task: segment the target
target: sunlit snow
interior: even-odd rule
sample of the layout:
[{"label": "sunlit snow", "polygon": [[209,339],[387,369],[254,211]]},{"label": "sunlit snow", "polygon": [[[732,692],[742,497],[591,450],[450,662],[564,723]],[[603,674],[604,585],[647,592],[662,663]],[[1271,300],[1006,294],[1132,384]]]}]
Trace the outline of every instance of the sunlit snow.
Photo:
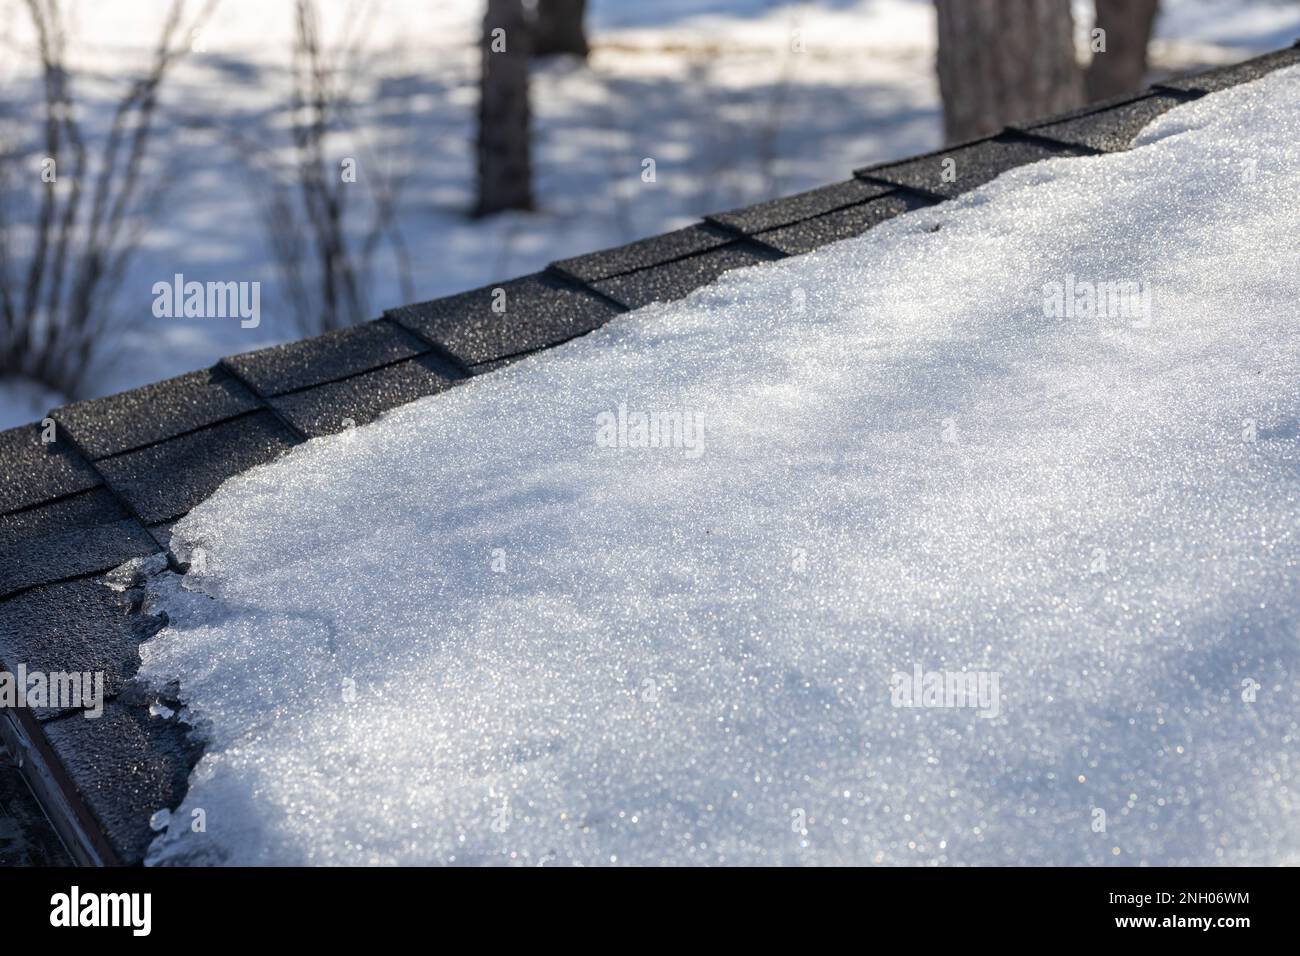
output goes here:
[{"label": "sunlit snow", "polygon": [[[208,748],[151,861],[255,863],[1275,863],[1300,858],[1295,772],[1300,728],[1300,244],[1300,70],[1289,70],[1166,113],[1128,154],[1054,161],[1021,169],[955,202],[910,214],[810,256],[730,274],[685,301],[631,313],[586,338],[418,403],[231,480],[176,527],[179,552],[201,551],[201,571],[153,579],[154,599],[171,624],[142,649],[145,677],[178,686]],[[915,672],[969,676],[992,697],[962,706],[899,706]],[[668,441],[640,448],[642,416],[654,412]],[[1114,315],[1087,315],[1088,289],[1108,294]]]}]

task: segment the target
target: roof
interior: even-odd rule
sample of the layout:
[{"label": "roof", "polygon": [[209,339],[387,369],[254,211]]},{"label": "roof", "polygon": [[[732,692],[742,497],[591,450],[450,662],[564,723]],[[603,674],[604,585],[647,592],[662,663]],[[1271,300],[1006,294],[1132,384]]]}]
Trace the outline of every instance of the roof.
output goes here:
[{"label": "roof", "polygon": [[1158,84],[1150,89],[909,159],[857,169],[843,182],[736,210],[711,214],[695,225],[631,244],[553,263],[544,271],[452,296],[391,309],[377,320],[314,338],[223,359],[216,366],[121,394],[53,409],[46,422],[0,432],[0,671],[21,663],[36,671],[104,671],[109,704],[99,720],[85,720],[72,711],[5,710],[0,721],[6,739],[24,754],[24,773],[73,853],[84,863],[141,863],[153,836],[149,821],[155,810],[178,805],[199,752],[182,723],[152,716],[149,697],[130,681],[139,666],[138,647],[164,624],[142,612],[142,588],[115,578],[116,590],[106,586],[109,571],[133,557],[183,567],[169,549],[170,527],[229,477],[277,457],[300,442],[374,420],[386,411],[596,329],[617,315],[651,302],[681,298],[729,270],[796,255],[860,234],[888,218],[968,192],[1008,169],[1053,157],[1091,155],[1125,149],[1154,117],[1183,102],[1300,62],[1300,45],[1245,62]]}]

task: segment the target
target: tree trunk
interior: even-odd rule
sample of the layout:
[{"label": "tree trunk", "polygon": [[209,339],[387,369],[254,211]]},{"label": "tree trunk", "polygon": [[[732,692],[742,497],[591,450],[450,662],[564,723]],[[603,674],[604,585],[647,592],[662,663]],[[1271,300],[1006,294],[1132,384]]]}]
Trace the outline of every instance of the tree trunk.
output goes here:
[{"label": "tree trunk", "polygon": [[945,133],[950,143],[995,133],[1010,123],[1041,117],[1075,108],[1083,103],[1082,75],[1075,58],[1070,0],[935,0],[938,14],[938,72],[944,108]]},{"label": "tree trunk", "polygon": [[544,56],[556,54],[572,54],[585,58],[589,52],[585,33],[584,22],[586,0],[538,0],[534,26],[532,51],[535,56]]},{"label": "tree trunk", "polygon": [[1104,31],[1105,51],[1094,49],[1093,58],[1086,74],[1086,87],[1089,100],[1094,101],[1136,91],[1142,87],[1147,68],[1146,55],[1158,7],[1158,0],[1095,0],[1096,18],[1095,27]]},{"label": "tree trunk", "polygon": [[488,0],[484,24],[477,152],[478,192],[476,215],[482,216],[505,210],[527,210],[532,208],[528,84],[529,33],[521,0]]}]

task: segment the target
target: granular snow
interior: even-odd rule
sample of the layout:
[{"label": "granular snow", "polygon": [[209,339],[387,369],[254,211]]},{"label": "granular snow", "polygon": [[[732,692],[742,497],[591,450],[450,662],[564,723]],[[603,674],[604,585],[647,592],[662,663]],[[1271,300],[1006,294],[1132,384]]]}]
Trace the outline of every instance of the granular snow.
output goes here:
[{"label": "granular snow", "polygon": [[1290,70],[1173,110],[1153,124],[1129,153],[1044,162],[807,256],[728,275],[683,301],[630,313],[589,336],[293,452],[232,480],[175,527],[178,551],[203,550],[202,569],[152,582],[171,624],[141,649],[146,678],[175,682],[208,744],[185,800],[151,851],[151,863],[1265,864],[1300,860],[1295,783],[1300,682],[1300,321],[1300,70]]}]

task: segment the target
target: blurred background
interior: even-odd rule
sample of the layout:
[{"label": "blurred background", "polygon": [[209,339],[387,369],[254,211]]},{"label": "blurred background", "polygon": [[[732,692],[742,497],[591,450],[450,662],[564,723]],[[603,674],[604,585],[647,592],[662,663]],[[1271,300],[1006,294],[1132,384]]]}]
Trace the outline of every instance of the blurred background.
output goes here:
[{"label": "blurred background", "polygon": [[[1023,119],[1122,92],[1168,73],[1239,60],[1300,38],[1300,0],[820,0],[256,0],[0,0],[0,428],[36,420],[58,403],[115,392],[209,365],[217,358],[372,318],[391,306],[453,293],[542,268],[547,262],[670,230],[713,212],[842,180],[856,167],[922,152]],[[232,318],[155,318],[153,286],[180,273],[188,281],[261,283],[261,320],[253,329]],[[1033,60],[1031,82],[1004,67]],[[1105,61],[1097,53],[1099,24],[1107,25]]]}]

